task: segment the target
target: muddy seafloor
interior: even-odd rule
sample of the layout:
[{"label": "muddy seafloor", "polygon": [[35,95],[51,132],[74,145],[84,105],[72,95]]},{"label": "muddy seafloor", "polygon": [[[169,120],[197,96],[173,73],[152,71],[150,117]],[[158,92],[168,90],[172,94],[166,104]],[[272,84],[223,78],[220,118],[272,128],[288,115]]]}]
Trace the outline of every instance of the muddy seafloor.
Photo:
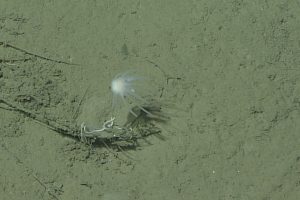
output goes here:
[{"label": "muddy seafloor", "polygon": [[[80,199],[127,200],[178,199],[255,199],[268,200],[297,199],[300,195],[300,152],[299,148],[300,68],[300,4],[296,1],[191,1],[138,1],[134,0],[114,1],[109,0],[101,1],[11,1],[0,0],[0,130],[0,198],[5,199],[57,199],[66,200]],[[78,127],[83,122],[92,129],[101,128],[104,121],[114,116],[120,126],[126,122],[130,104],[116,111],[111,109],[112,97],[109,86],[115,75],[130,70],[150,79],[150,84],[138,85],[140,94],[161,103],[167,122],[156,121],[154,126],[161,131],[160,135],[150,135],[138,142],[138,147],[124,149],[83,141],[75,137],[66,137],[27,114],[32,113],[46,121]],[[16,107],[12,108],[1,99]]]}]

